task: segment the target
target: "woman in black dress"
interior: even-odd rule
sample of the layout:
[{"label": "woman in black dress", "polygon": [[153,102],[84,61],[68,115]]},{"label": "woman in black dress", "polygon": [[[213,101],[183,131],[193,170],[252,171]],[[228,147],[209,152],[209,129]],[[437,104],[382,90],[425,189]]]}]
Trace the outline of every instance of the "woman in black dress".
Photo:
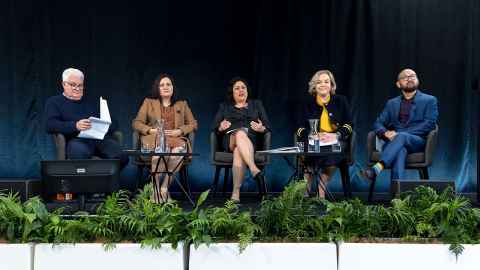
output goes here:
[{"label": "woman in black dress", "polygon": [[226,102],[221,104],[216,114],[212,127],[217,133],[223,135],[223,143],[224,149],[233,152],[233,158],[232,170],[233,178],[233,189],[231,199],[236,202],[240,202],[240,189],[244,179],[244,172],[247,166],[253,177],[258,181],[263,180],[264,176],[262,171],[256,165],[254,161],[254,155],[257,135],[260,135],[270,130],[270,123],[261,101],[248,98],[249,90],[248,83],[244,79],[237,77],[230,81],[227,91]]},{"label": "woman in black dress", "polygon": [[[346,146],[346,141],[351,135],[353,130],[350,109],[348,102],[345,96],[336,94],[336,83],[333,74],[327,70],[321,70],[316,72],[310,81],[308,93],[313,97],[305,106],[305,114],[304,118],[306,122],[303,127],[300,127],[297,131],[297,137],[304,142],[308,146],[308,137],[310,130],[308,123],[308,119],[319,119],[319,133],[316,135],[321,142],[326,143],[337,141],[344,147]],[[314,168],[321,168],[320,177],[324,187],[319,182],[318,191],[318,197],[323,199],[325,196],[325,192],[324,188],[333,175],[339,163],[343,161],[343,157],[335,156],[337,157],[315,158],[309,158],[305,159],[305,164],[306,168],[305,177],[307,181],[307,187],[309,192],[313,176],[312,173]]]}]

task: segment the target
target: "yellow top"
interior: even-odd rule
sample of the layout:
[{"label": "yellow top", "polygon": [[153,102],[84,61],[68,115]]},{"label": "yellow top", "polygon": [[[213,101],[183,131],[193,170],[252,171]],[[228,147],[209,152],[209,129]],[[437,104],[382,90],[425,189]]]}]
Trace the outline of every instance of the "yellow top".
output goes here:
[{"label": "yellow top", "polygon": [[328,97],[326,101],[327,102],[323,102],[320,96],[318,95],[317,94],[316,99],[317,104],[323,108],[322,113],[320,117],[320,132],[333,132],[335,131],[335,127],[330,123],[328,112],[325,105],[327,103],[330,101],[330,94]]}]

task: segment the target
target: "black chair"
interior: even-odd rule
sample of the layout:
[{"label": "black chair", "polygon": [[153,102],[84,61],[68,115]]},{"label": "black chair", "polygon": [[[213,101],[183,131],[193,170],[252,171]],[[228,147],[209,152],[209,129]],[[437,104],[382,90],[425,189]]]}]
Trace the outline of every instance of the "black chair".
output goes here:
[{"label": "black chair", "polygon": [[[407,169],[411,169],[418,170],[420,178],[424,180],[429,179],[428,167],[432,165],[433,157],[435,150],[438,138],[438,133],[439,129],[438,124],[434,130],[430,131],[426,139],[426,143],[425,148],[423,152],[410,153],[407,156],[405,167]],[[368,165],[371,166],[380,161],[381,152],[376,151],[376,135],[374,131],[369,131],[367,139]],[[375,185],[376,177],[371,183],[369,188],[368,201],[372,201],[373,193]]]},{"label": "black chair", "polygon": [[[61,133],[53,133],[52,135],[56,149],[56,159],[59,160],[66,160],[66,140],[65,136]],[[112,137],[121,145],[123,145],[123,133],[120,131],[117,131],[113,132]],[[94,156],[93,159],[101,159],[98,157]]]},{"label": "black chair", "polygon": [[[225,196],[230,172],[233,162],[233,153],[229,152],[223,148],[222,143],[222,135],[216,133],[213,130],[210,134],[210,153],[211,153],[210,157],[211,163],[215,168],[215,174],[212,187],[213,189],[213,194],[214,198],[216,195],[220,173],[223,168],[224,171],[223,186],[222,191],[222,195]],[[269,150],[271,147],[271,132],[267,132],[262,135],[258,135],[262,137],[262,139],[257,141],[256,150]],[[260,170],[263,170],[270,162],[270,156],[266,155],[262,155],[255,153],[254,157],[255,163]],[[262,197],[268,193],[266,184],[263,180],[262,183],[257,182],[259,191],[259,195]]]},{"label": "black chair", "polygon": [[[143,184],[143,173],[145,168],[151,169],[151,159],[147,159],[140,157],[142,156],[137,156],[133,162],[137,167],[137,180],[136,189],[140,188]],[[185,189],[191,198],[191,192],[189,180],[188,175],[188,167],[190,164],[190,160],[185,159],[179,171],[181,184]],[[141,142],[139,132],[133,129],[132,138],[132,145],[134,149],[139,150],[141,149]],[[192,152],[194,147],[195,132],[190,132],[187,136],[190,142],[191,150],[192,148]]]},{"label": "black chair", "polygon": [[[345,158],[338,166],[340,172],[343,190],[345,198],[352,198],[351,183],[350,178],[349,167],[354,164],[354,159],[353,155],[355,151],[356,147],[356,134],[354,130],[348,140],[344,146],[344,149],[341,150],[345,152]],[[298,139],[297,135],[295,132],[294,136],[294,140],[295,146]]]}]

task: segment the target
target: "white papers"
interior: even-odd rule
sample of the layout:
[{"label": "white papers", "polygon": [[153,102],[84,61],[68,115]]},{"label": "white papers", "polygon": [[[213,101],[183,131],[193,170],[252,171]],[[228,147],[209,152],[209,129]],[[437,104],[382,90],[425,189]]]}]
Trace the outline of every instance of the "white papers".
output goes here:
[{"label": "white papers", "polygon": [[320,139],[320,146],[325,146],[338,144],[338,139],[335,139],[329,142],[322,142]]},{"label": "white papers", "polygon": [[111,120],[107,103],[107,101],[100,96],[100,118],[94,117],[89,117],[91,124],[91,128],[81,131],[78,136],[79,138],[83,138],[103,140],[105,135],[107,132],[111,123]]},{"label": "white papers", "polygon": [[100,98],[100,119],[107,121],[111,123],[111,120],[109,111],[107,103],[107,101],[101,97]]},{"label": "white papers", "polygon": [[300,151],[299,147],[279,147],[281,148],[269,149],[271,150],[255,151],[258,153],[291,153],[300,152]]},{"label": "white papers", "polygon": [[[338,144],[338,139],[335,139],[329,142],[321,142],[323,141],[319,140],[319,144],[320,148],[322,146],[326,146]],[[309,145],[315,145],[315,140],[311,139],[309,139]]]}]

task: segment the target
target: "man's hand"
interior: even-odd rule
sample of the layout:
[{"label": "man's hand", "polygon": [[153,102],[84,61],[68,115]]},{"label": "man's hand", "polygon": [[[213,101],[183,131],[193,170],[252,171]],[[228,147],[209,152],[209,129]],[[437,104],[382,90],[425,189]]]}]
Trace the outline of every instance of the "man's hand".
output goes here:
[{"label": "man's hand", "polygon": [[76,122],[76,126],[77,130],[81,131],[86,130],[91,128],[91,124],[90,120],[86,119],[82,119]]},{"label": "man's hand", "polygon": [[221,132],[227,129],[231,126],[231,122],[230,122],[225,119],[220,123],[220,126],[218,128],[219,131]]},{"label": "man's hand", "polygon": [[396,131],[392,130],[393,131],[388,130],[390,131],[386,131],[384,134],[384,135],[388,140],[392,141],[395,137],[397,135]]},{"label": "man's hand", "polygon": [[252,129],[257,132],[264,132],[266,128],[265,129],[265,125],[264,127],[263,124],[259,118],[258,121],[259,122],[251,121],[250,124]]},{"label": "man's hand", "polygon": [[173,130],[165,130],[165,135],[167,136],[176,137],[180,137],[182,135],[182,131],[179,129],[175,129]]}]

